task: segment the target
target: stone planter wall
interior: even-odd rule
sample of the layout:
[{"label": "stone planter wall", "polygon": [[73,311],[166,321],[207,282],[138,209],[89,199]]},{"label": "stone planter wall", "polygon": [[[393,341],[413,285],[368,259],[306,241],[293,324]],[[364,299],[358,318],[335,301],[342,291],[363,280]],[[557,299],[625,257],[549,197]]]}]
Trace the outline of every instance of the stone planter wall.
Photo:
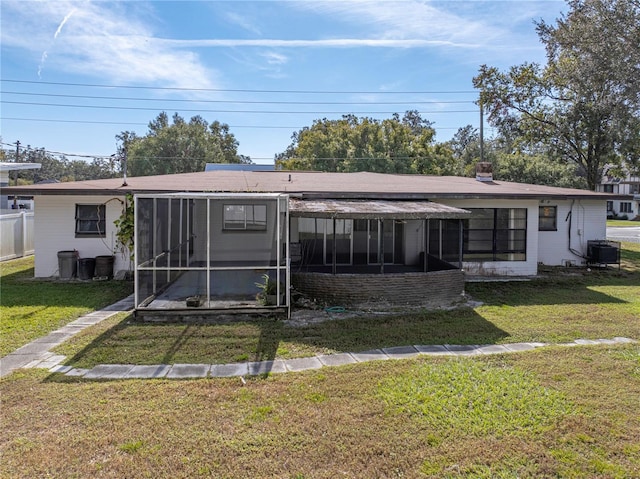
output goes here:
[{"label": "stone planter wall", "polygon": [[464,290],[464,273],[459,270],[451,270],[426,273],[360,274],[294,273],[290,276],[294,289],[310,298],[328,305],[370,306],[377,304],[421,306],[433,308],[448,306],[461,301]]}]

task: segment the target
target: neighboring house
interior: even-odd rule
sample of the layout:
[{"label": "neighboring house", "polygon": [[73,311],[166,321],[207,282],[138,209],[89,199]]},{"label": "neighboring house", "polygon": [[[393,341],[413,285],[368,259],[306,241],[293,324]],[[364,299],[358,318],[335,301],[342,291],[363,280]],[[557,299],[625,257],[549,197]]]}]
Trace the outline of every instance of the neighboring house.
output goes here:
[{"label": "neighboring house", "polygon": [[[42,164],[36,163],[0,162],[0,188],[4,189],[10,185],[10,173],[30,169],[40,169]],[[21,198],[16,195],[9,201],[8,197],[5,193],[0,196],[0,212],[8,213],[3,210],[27,209],[31,209],[32,203],[31,198]]]},{"label": "neighboring house", "polygon": [[619,198],[607,201],[607,216],[610,218],[633,219],[640,218],[640,177],[629,175],[623,179],[608,176],[604,176],[601,182],[596,186],[596,191],[600,192],[611,193],[619,196]]},{"label": "neighboring house", "polygon": [[32,196],[7,195],[6,189],[11,182],[11,173],[29,169],[41,169],[41,164],[33,163],[0,162],[0,261],[16,258],[32,254],[34,242],[33,233],[34,225],[33,200]]},{"label": "neighboring house", "polygon": [[[380,302],[437,306],[458,301],[464,290],[464,273],[471,275],[536,276],[539,265],[586,264],[589,241],[606,240],[606,203],[617,196],[591,191],[467,178],[367,173],[336,173],[289,171],[220,171],[128,178],[126,187],[119,178],[11,188],[17,193],[36,196],[36,244],[35,277],[57,275],[57,250],[77,250],[82,258],[118,252],[114,222],[122,213],[127,192],[135,195],[136,231],[135,261],[136,305],[140,314],[169,309],[187,314],[208,309],[253,308],[259,283],[268,275],[275,298],[273,307],[289,307],[289,287],[334,305]],[[130,268],[129,255],[116,253],[115,270]]]}]

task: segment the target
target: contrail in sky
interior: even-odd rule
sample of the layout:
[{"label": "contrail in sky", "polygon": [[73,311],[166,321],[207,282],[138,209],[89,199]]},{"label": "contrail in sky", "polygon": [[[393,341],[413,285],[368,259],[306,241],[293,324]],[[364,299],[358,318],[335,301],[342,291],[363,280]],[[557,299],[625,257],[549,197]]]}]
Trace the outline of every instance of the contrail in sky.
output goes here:
[{"label": "contrail in sky", "polygon": [[[54,42],[60,33],[61,33],[62,29],[71,16],[75,13],[76,9],[72,9],[63,19],[59,25],[53,37]],[[48,55],[47,51],[45,50],[42,55],[37,74],[40,79],[41,77],[41,73]]]},{"label": "contrail in sky", "polygon": [[54,40],[57,38],[61,31],[64,26],[71,16],[75,13],[76,9],[72,9],[63,19],[59,25],[54,35]]}]

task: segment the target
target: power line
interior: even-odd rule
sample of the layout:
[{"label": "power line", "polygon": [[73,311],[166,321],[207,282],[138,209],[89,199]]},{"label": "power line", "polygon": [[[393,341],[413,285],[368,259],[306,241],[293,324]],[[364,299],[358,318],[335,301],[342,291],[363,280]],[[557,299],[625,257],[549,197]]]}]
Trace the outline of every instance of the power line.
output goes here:
[{"label": "power line", "polygon": [[4,91],[3,94],[9,94],[27,96],[54,97],[59,98],[76,98],[89,99],[112,100],[141,101],[155,101],[170,102],[193,103],[209,103],[232,104],[274,104],[297,105],[395,105],[440,104],[473,104],[476,102],[471,100],[423,101],[405,101],[401,102],[397,101],[393,102],[380,101],[358,102],[321,102],[299,101],[265,101],[243,100],[205,100],[183,99],[162,99],[131,97],[83,95],[40,93],[8,91]]},{"label": "power line", "polygon": [[179,91],[191,91],[228,92],[270,93],[305,94],[379,94],[383,95],[404,94],[479,94],[474,90],[432,91],[350,91],[328,90],[270,90],[248,89],[196,88],[174,87],[139,86],[123,85],[113,85],[82,83],[53,82],[10,79],[0,79],[0,82],[27,84],[52,85],[80,87],[134,89],[156,90]]},{"label": "power line", "polygon": [[[33,106],[45,106],[69,108],[80,108],[97,109],[120,110],[151,111],[158,111],[158,108],[137,107],[129,106],[91,105],[63,104],[36,102],[28,102],[1,100],[0,103],[5,104],[9,104]],[[316,115],[329,114],[346,114],[342,111],[291,111],[269,110],[222,110],[181,108],[181,110],[186,112],[203,113],[239,113],[262,114],[312,114]],[[445,110],[441,111],[420,111],[419,114],[465,113],[474,113],[478,110]],[[351,111],[350,114],[393,114],[398,112],[392,111]]]},{"label": "power line", "polygon": [[[132,122],[101,121],[95,120],[73,120],[55,119],[33,118],[2,117],[2,120],[21,121],[49,122],[60,123],[93,124],[129,125],[144,126],[148,126],[148,123]],[[301,129],[305,126],[266,125],[227,125],[231,128],[244,129],[242,128],[253,129]],[[433,124],[429,126],[436,130],[458,130],[460,127],[440,127]]]},{"label": "power line", "polygon": [[5,117],[2,117],[1,120],[22,121],[53,122],[58,123],[67,123],[90,124],[99,124],[122,125],[136,125],[147,126],[149,123],[131,122],[102,121],[94,120],[73,120],[53,119],[31,118]]}]

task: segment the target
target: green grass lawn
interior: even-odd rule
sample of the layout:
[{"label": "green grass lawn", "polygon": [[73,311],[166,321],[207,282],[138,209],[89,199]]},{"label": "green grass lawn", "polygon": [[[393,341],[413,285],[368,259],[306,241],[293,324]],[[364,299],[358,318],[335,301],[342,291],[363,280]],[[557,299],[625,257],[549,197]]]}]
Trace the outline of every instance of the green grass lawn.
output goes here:
[{"label": "green grass lawn", "polygon": [[342,352],[353,352],[395,346],[425,344],[485,344],[536,341],[556,343],[572,341],[579,338],[594,339],[622,336],[640,339],[640,244],[625,244],[622,269],[610,268],[606,270],[556,269],[545,277],[530,282],[480,283],[467,284],[467,291],[473,299],[482,302],[483,306],[446,311],[416,311],[396,315],[334,314],[318,311],[317,316],[328,320],[304,326],[295,326],[286,321],[259,319],[211,324],[175,323],[164,324],[135,322],[129,317],[120,316],[84,332],[55,350],[69,358],[66,364],[88,369],[100,363],[166,364],[179,363],[230,363],[250,360],[281,359]]},{"label": "green grass lawn", "polygon": [[[0,417],[0,477],[335,478],[389,477],[486,478],[640,478],[640,344],[566,347],[552,346],[523,353],[465,358],[426,357],[366,363],[262,377],[224,379],[89,381],[38,370],[21,370],[0,381],[1,412]],[[499,343],[528,340],[557,342],[581,338],[624,336],[640,339],[640,245],[625,243],[622,270],[553,269],[546,277],[532,282],[470,284],[469,295],[485,304],[476,308],[386,316],[362,315],[295,328],[282,321],[269,320],[208,325],[182,324],[136,324],[123,314],[88,330],[62,348],[73,365],[89,365],[99,362],[224,362],[361,349],[390,345],[442,343]]]},{"label": "green grass lawn", "polygon": [[636,221],[628,220],[613,220],[611,219],[606,222],[607,226],[616,227],[625,227],[640,226],[640,222]]},{"label": "green grass lawn", "polygon": [[87,381],[54,375],[41,370],[27,370],[0,381],[3,405],[0,473],[1,477],[306,478],[418,477],[529,478],[628,478],[640,476],[640,419],[637,408],[640,395],[640,348],[636,345],[548,348],[525,353],[468,359],[426,358],[376,362],[245,380],[235,379]]},{"label": "green grass lawn", "polygon": [[131,294],[133,288],[131,283],[114,281],[104,282],[56,281],[34,280],[34,256],[0,263],[0,357],[35,339],[39,338],[77,318],[82,315],[113,303]]}]

